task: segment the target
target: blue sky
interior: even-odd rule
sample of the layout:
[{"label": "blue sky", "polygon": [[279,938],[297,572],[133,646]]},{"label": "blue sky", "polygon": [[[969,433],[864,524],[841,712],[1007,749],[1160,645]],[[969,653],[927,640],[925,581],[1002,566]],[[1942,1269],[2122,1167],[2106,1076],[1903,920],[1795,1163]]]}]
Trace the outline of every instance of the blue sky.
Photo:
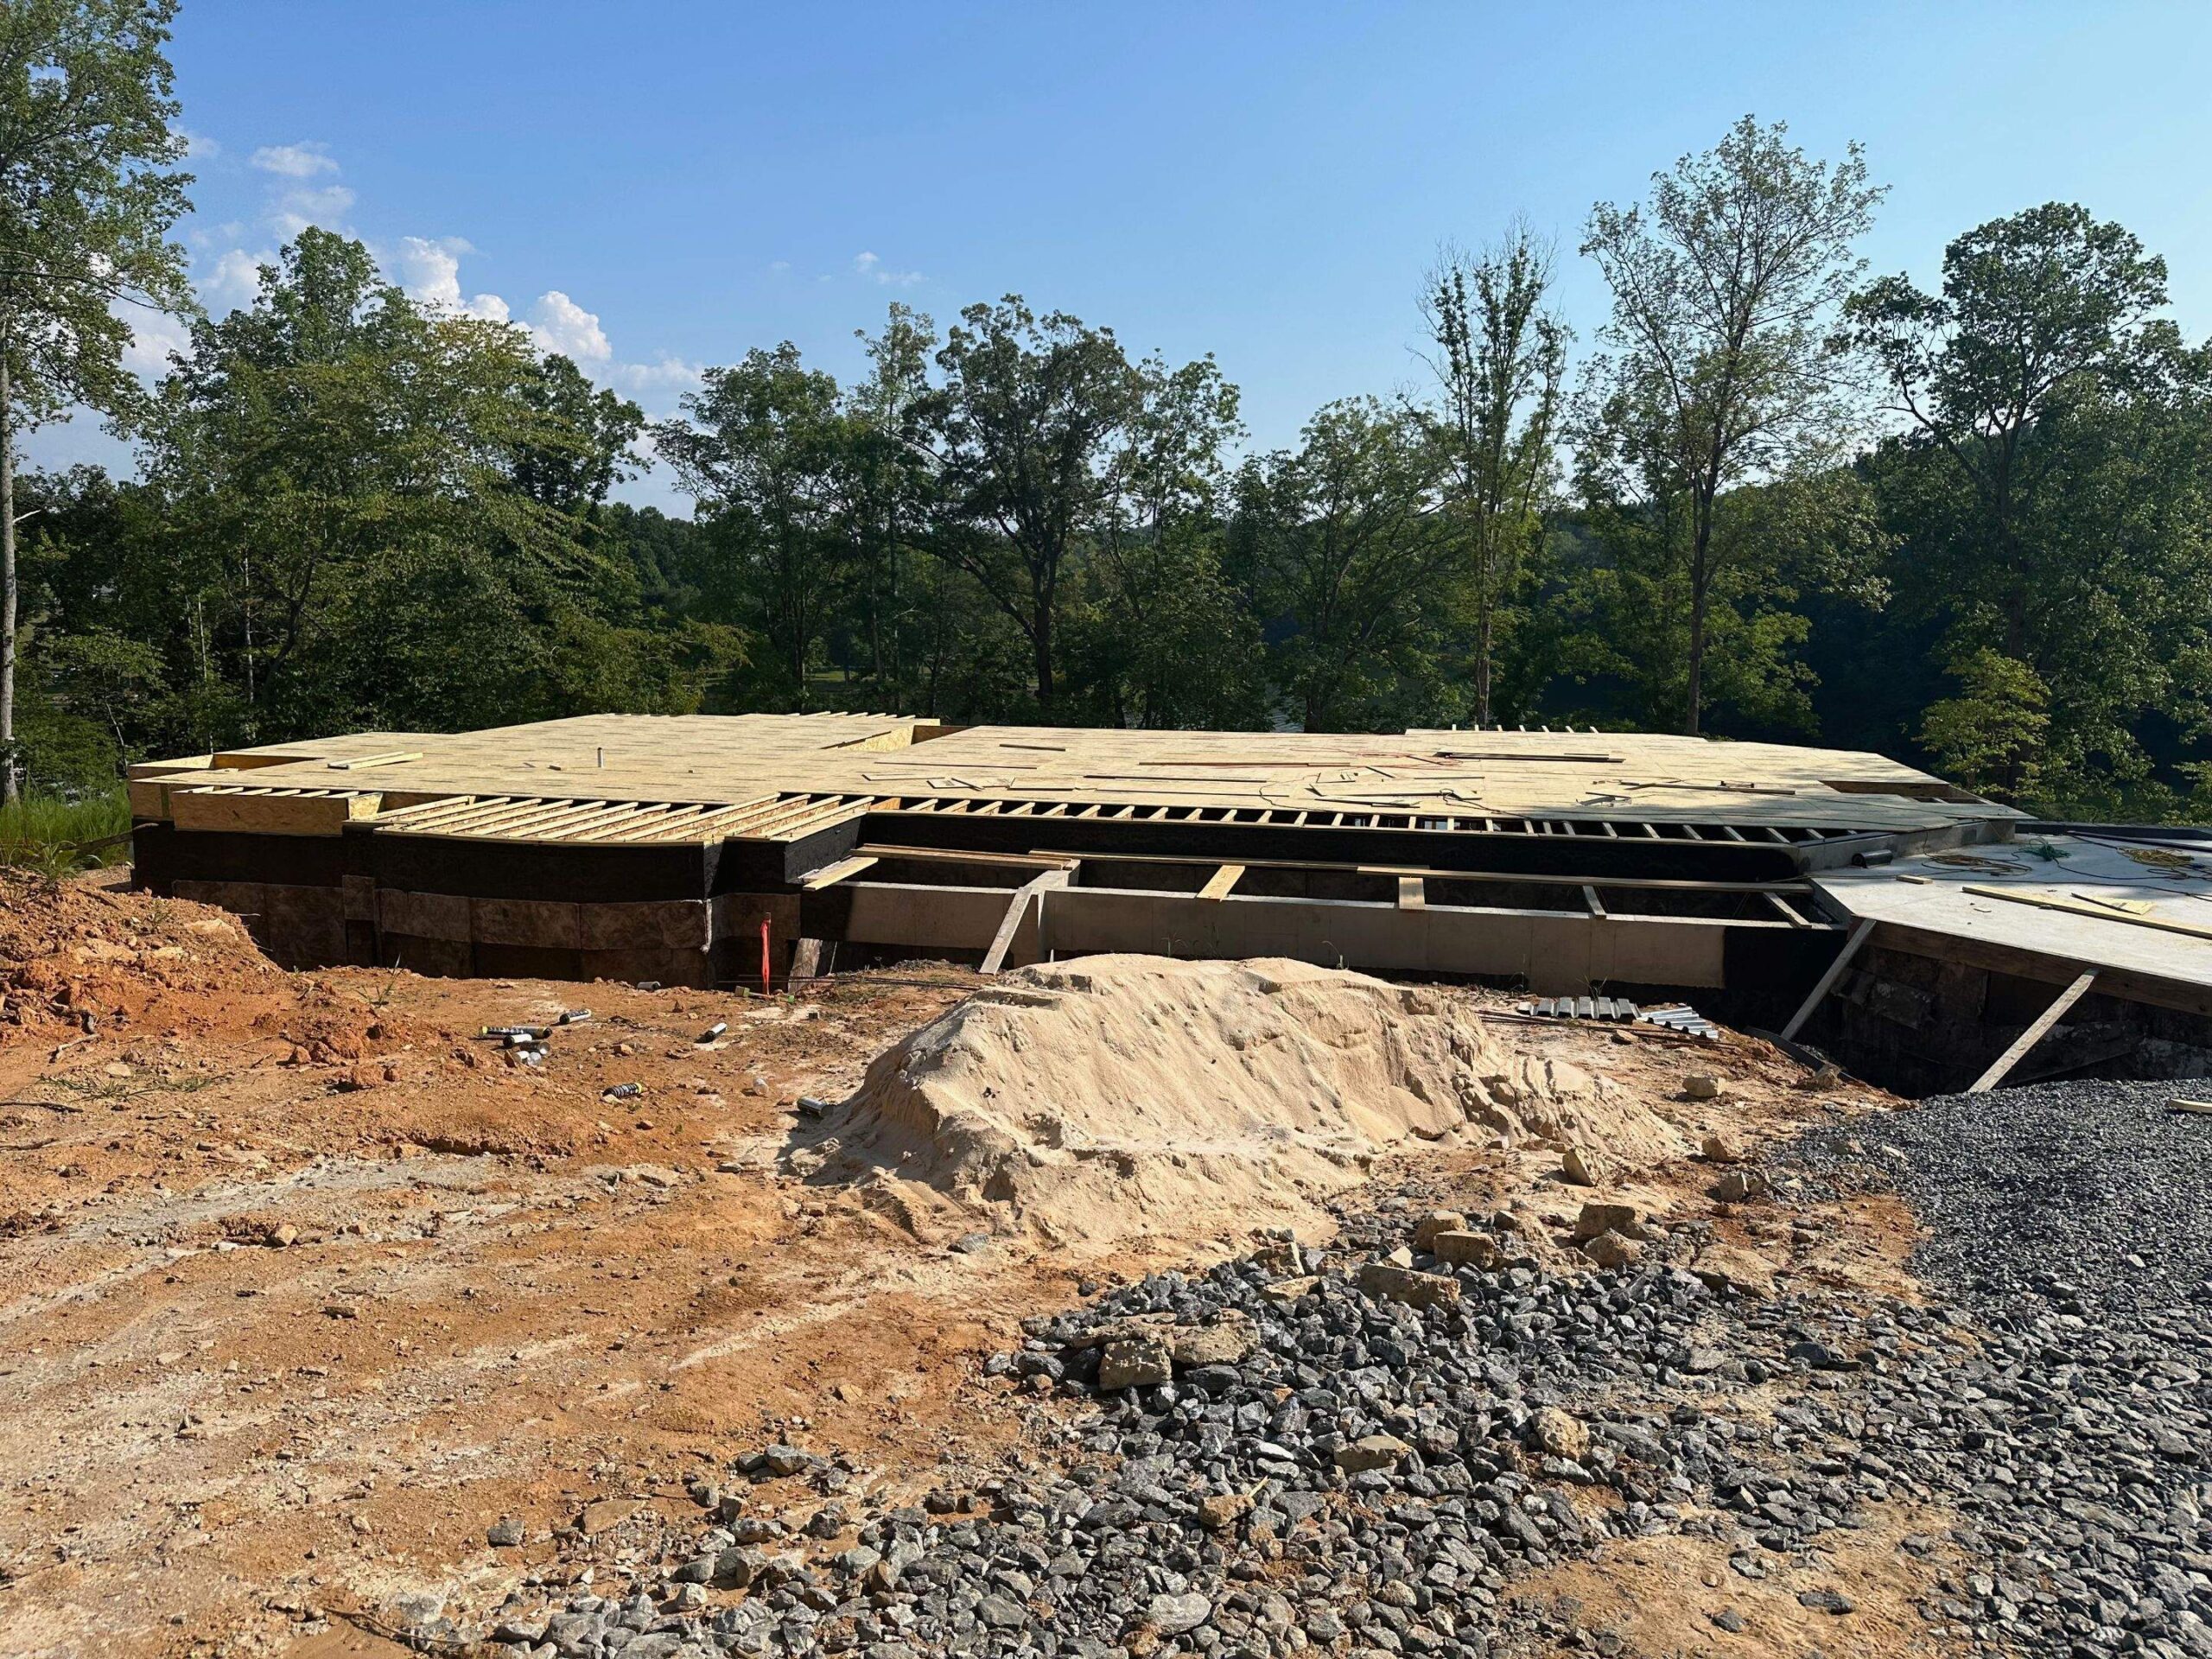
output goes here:
[{"label": "blue sky", "polygon": [[[1573,248],[1592,201],[1639,196],[1649,175],[1752,111],[1823,156],[1859,138],[1891,196],[1865,249],[1875,269],[1933,277],[1946,239],[1983,219],[2060,197],[2125,223],[2170,261],[2177,315],[2192,337],[2212,330],[2211,4],[1007,5],[617,4],[186,0],[172,50],[199,180],[188,233],[205,303],[219,311],[250,293],[250,266],[306,219],[360,235],[414,291],[512,316],[661,415],[699,369],[786,338],[841,374],[860,362],[853,336],[898,298],[946,321],[963,304],[1010,292],[1114,327],[1127,345],[1180,360],[1211,350],[1241,388],[1254,446],[1281,445],[1328,399],[1417,385],[1415,289],[1440,240],[1480,245],[1519,212],[1560,240],[1559,302],[1586,342],[1604,315],[1603,285]],[[33,461],[129,457],[83,423],[33,435]],[[664,474],[627,487],[632,499],[679,505]]]}]

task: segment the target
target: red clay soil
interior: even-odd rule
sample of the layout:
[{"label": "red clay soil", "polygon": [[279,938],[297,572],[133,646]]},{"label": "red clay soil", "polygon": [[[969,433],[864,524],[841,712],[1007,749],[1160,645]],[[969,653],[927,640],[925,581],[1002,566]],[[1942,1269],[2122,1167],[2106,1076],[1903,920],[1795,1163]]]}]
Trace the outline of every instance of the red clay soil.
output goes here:
[{"label": "red clay soil", "polygon": [[[1008,1243],[969,1255],[917,1239],[840,1188],[804,1185],[777,1166],[802,1096],[842,1098],[874,1054],[954,1004],[977,982],[967,970],[919,965],[827,983],[804,1000],[520,981],[441,980],[353,969],[290,975],[269,965],[226,914],[119,890],[111,877],[50,887],[9,879],[0,904],[0,1654],[118,1656],[377,1651],[344,1618],[464,1577],[491,1603],[524,1572],[557,1569],[581,1507],[612,1497],[693,1516],[683,1483],[776,1437],[851,1455],[865,1493],[953,1484],[1015,1445],[1022,1415],[977,1360],[1014,1338],[1020,1317],[1074,1300],[1076,1273],[1048,1252]],[[1901,1218],[1865,1211],[1815,1236],[1773,1237],[1752,1217],[1726,1220],[1719,1247],[1747,1277],[1783,1262],[1835,1281],[1903,1287]],[[1834,1108],[1764,1046],[1731,1039],[1729,1112],[1747,1138]],[[1671,1096],[1685,1061],[1675,1046],[1515,1026],[1516,1039]],[[543,1022],[582,1004],[592,1019],[556,1032],[543,1067],[523,1065],[478,1034],[484,1026]],[[1122,1273],[1220,1254],[1244,1238],[1151,1240],[1114,1261]],[[1536,1192],[1529,1167],[1458,1157],[1466,1180]],[[1652,1176],[1647,1203],[1691,1202],[1688,1170]],[[525,1529],[521,1548],[489,1548],[486,1528],[511,1516]]]}]

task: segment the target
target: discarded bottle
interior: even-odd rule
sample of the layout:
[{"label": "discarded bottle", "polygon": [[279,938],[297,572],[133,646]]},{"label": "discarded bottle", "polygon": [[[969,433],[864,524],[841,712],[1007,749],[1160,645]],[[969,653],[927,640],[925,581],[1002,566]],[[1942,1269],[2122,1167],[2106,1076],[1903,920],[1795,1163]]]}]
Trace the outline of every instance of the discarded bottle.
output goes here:
[{"label": "discarded bottle", "polygon": [[727,1022],[718,1020],[703,1031],[695,1040],[702,1045],[710,1043],[727,1031],[728,1027]]},{"label": "discarded bottle", "polygon": [[629,1082],[611,1086],[603,1091],[602,1099],[630,1099],[640,1096],[644,1091],[643,1084],[633,1082]]},{"label": "discarded bottle", "polygon": [[557,1020],[560,1025],[565,1026],[588,1022],[592,1017],[592,1011],[587,1007],[563,1011]]}]

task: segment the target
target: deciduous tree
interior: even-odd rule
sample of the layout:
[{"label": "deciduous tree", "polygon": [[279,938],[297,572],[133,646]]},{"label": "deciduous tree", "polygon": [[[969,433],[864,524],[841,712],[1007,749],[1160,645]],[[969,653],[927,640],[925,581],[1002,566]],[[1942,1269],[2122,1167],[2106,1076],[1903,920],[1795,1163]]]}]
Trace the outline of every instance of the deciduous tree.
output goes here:
[{"label": "deciduous tree", "polygon": [[1585,389],[1583,477],[1596,502],[1636,511],[1669,528],[1662,554],[1681,567],[1688,613],[1681,716],[1686,732],[1701,729],[1710,607],[1729,543],[1717,534],[1723,498],[1745,484],[1779,480],[1825,470],[1844,457],[1855,425],[1831,325],[1862,265],[1852,251],[1883,192],[1871,184],[1859,145],[1833,167],[1789,144],[1782,124],[1764,127],[1748,115],[1715,148],[1654,176],[1648,204],[1594,207],[1581,250],[1597,261],[1611,289],[1612,308]]},{"label": "deciduous tree", "polygon": [[1431,349],[1428,360],[1439,385],[1440,441],[1452,468],[1447,511],[1465,547],[1468,592],[1474,615],[1472,718],[1479,724],[1491,722],[1495,660],[1499,638],[1520,597],[1530,551],[1541,541],[1541,514],[1556,479],[1566,350],[1571,333],[1543,304],[1551,280],[1551,252],[1526,224],[1516,224],[1499,242],[1478,256],[1448,249],[1427,279],[1421,301]]},{"label": "deciduous tree", "polygon": [[80,404],[124,421],[139,388],[124,364],[134,312],[186,311],[192,302],[181,249],[168,234],[187,207],[182,141],[170,126],[178,113],[165,49],[176,0],[9,0],[0,10],[0,793],[13,800],[20,785],[14,747],[18,611],[15,481],[16,433]]}]

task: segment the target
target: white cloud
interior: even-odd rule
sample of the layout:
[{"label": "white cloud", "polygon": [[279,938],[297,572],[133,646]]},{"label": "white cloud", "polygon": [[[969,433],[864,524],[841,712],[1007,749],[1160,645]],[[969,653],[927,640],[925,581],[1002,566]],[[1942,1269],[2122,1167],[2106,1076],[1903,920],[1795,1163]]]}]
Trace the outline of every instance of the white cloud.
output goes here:
[{"label": "white cloud", "polygon": [[327,153],[327,147],[318,143],[303,143],[296,144],[260,147],[253,152],[250,163],[257,169],[288,178],[303,180],[339,170],[339,163]]},{"label": "white cloud", "polygon": [[583,308],[563,292],[556,289],[539,296],[531,323],[531,333],[542,352],[566,355],[581,364],[603,364],[612,357],[612,347],[596,315]]},{"label": "white cloud", "polygon": [[131,317],[131,340],[124,349],[122,360],[125,367],[134,373],[150,378],[169,372],[171,353],[185,352],[189,343],[189,334],[182,321],[159,315]]},{"label": "white cloud", "polygon": [[185,140],[185,156],[189,160],[207,160],[219,156],[223,151],[219,143],[211,137],[181,127],[179,131]]},{"label": "white cloud", "polygon": [[621,389],[640,396],[695,388],[702,383],[704,365],[689,363],[671,354],[664,353],[653,363],[625,362],[613,365],[607,372],[608,379]]},{"label": "white cloud", "polygon": [[259,267],[277,263],[274,251],[251,253],[238,246],[221,254],[197,284],[203,303],[218,314],[250,303],[259,291]]},{"label": "white cloud", "polygon": [[459,279],[460,256],[476,251],[463,238],[449,237],[435,239],[404,237],[394,259],[402,289],[415,301],[454,313],[499,322],[510,320],[510,308],[501,296],[483,292],[464,299]]},{"label": "white cloud", "polygon": [[315,188],[302,188],[282,192],[273,202],[270,222],[285,239],[293,238],[312,226],[339,231],[345,230],[344,218],[356,201],[354,192],[341,184]]},{"label": "white cloud", "polygon": [[910,286],[924,281],[923,274],[918,270],[907,271],[896,270],[885,266],[880,257],[872,251],[863,251],[855,257],[854,266],[856,273],[880,284],[890,286]]}]

